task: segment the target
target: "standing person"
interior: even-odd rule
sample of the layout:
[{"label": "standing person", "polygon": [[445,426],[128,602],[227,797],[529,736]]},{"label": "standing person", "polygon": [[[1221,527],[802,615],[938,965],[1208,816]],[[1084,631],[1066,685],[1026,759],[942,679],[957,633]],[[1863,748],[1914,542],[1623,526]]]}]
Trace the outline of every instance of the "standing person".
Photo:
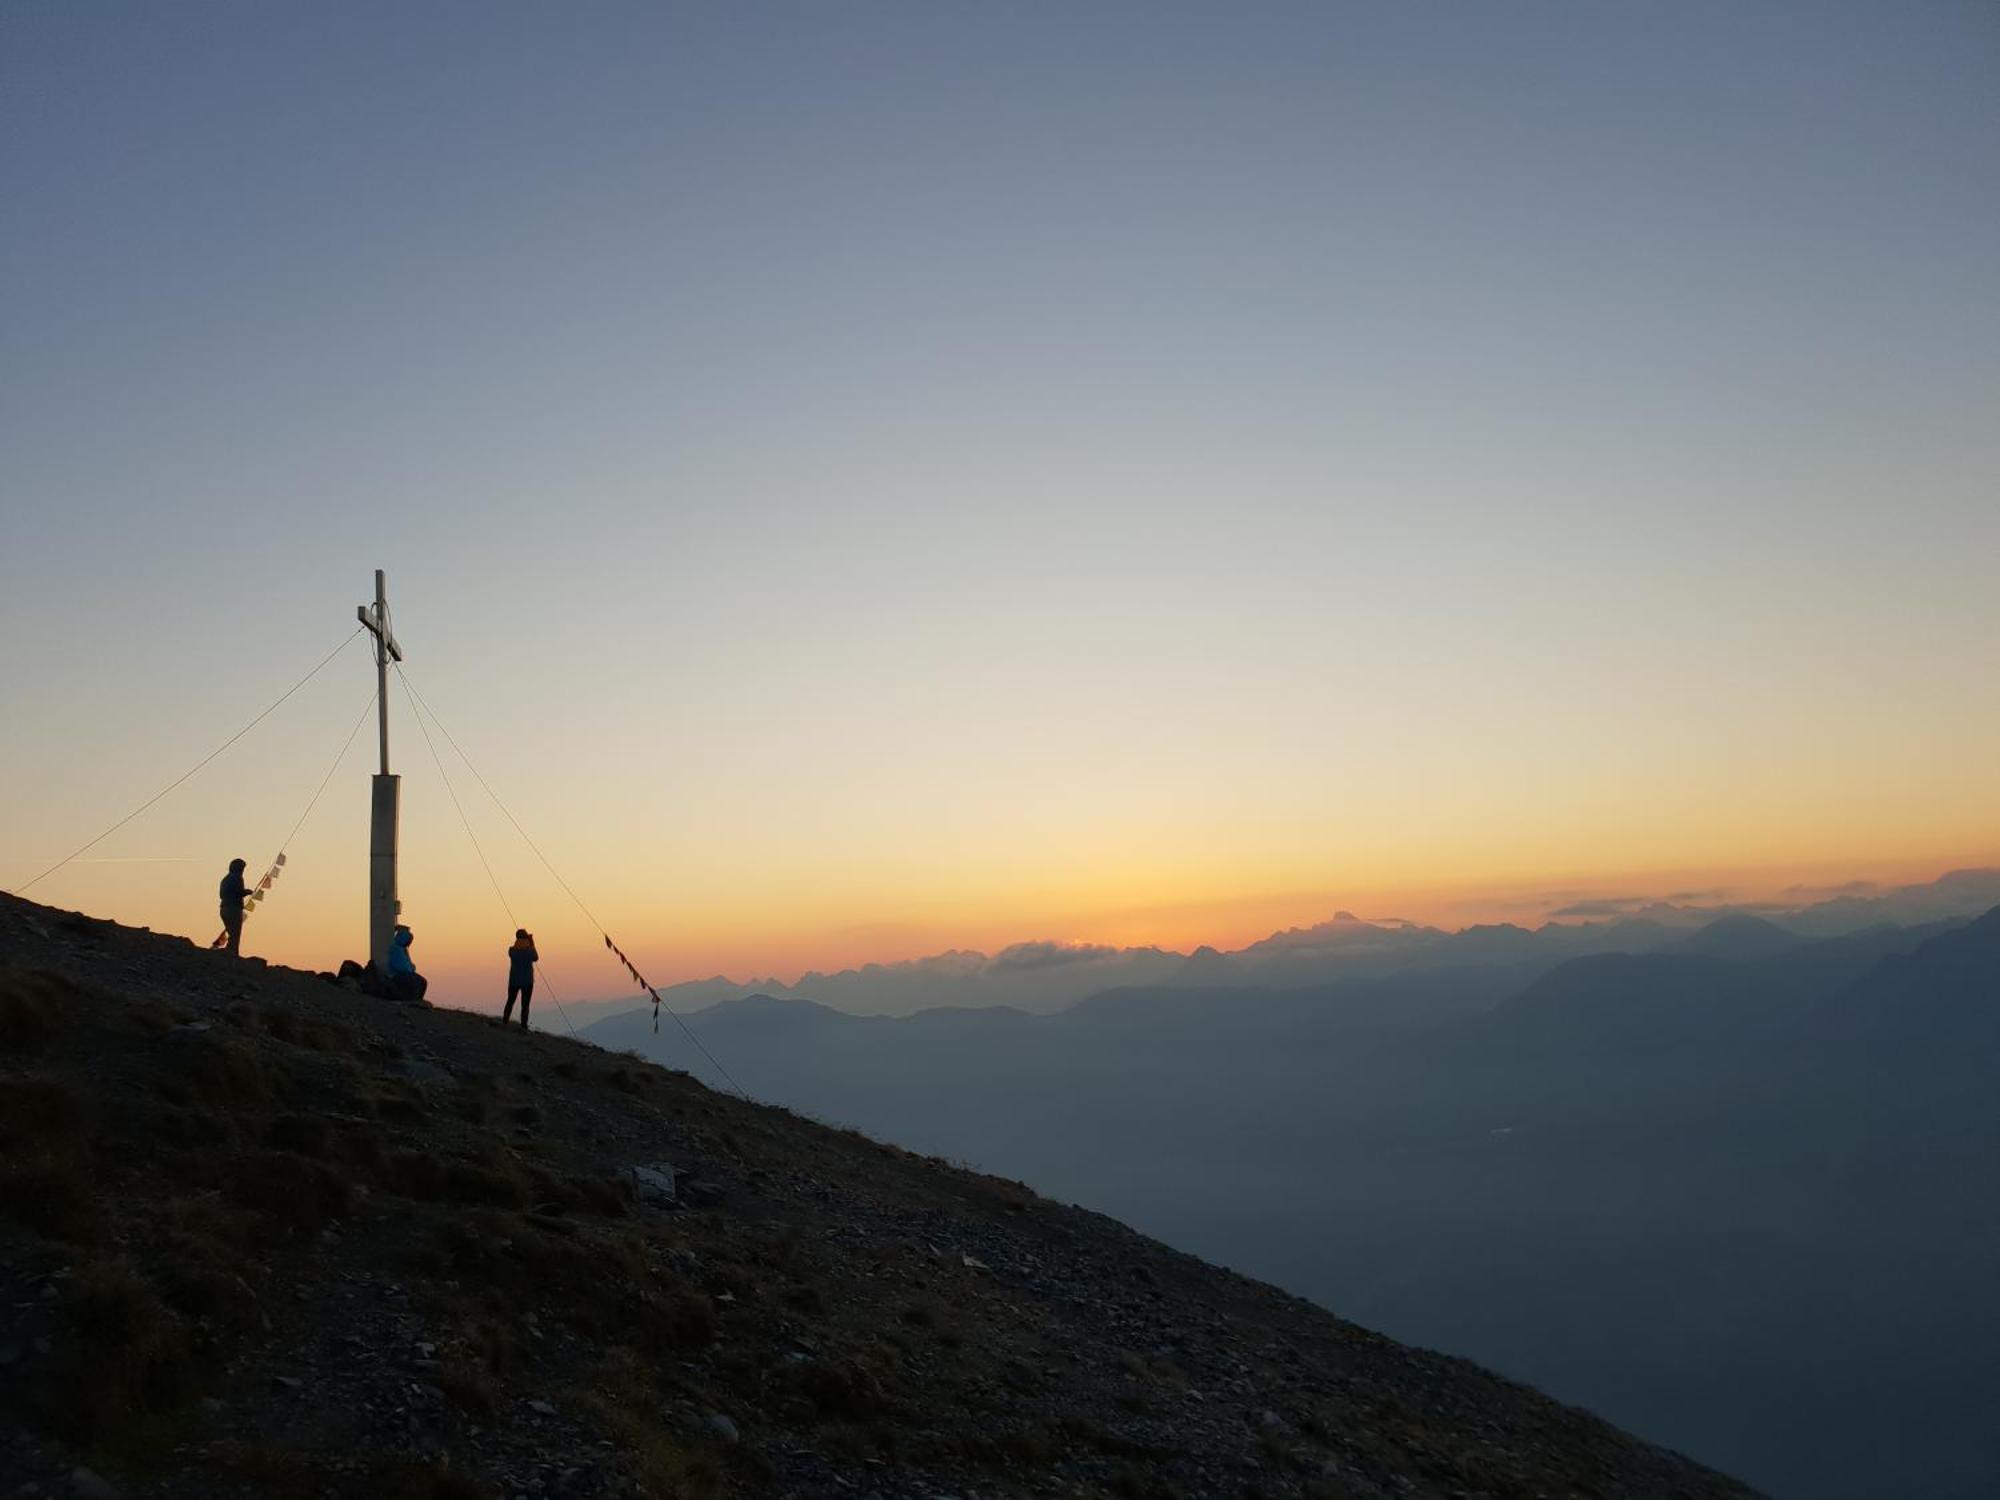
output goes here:
[{"label": "standing person", "polygon": [[509,1021],[517,996],[520,1003],[520,1025],[524,1030],[529,1028],[529,1010],[535,982],[535,965],[539,957],[531,934],[524,928],[516,930],[515,940],[507,951],[509,962],[508,991],[502,1018],[503,1026]]},{"label": "standing person", "polygon": [[413,940],[413,933],[406,925],[398,924],[394,930],[388,956],[388,978],[391,985],[404,999],[422,1002],[428,982],[415,968],[409,950]]},{"label": "standing person", "polygon": [[240,940],[245,917],[245,906],[248,890],[243,874],[247,862],[240,857],[231,861],[219,887],[220,913],[226,940],[225,951],[232,955],[240,955]]}]

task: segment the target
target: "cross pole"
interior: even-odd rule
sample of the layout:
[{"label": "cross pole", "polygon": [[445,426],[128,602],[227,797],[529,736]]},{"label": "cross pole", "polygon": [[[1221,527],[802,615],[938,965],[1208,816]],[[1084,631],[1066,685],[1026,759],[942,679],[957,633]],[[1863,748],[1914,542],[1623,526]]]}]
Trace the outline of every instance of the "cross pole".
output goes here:
[{"label": "cross pole", "polygon": [[365,605],[357,607],[357,619],[375,638],[375,652],[378,674],[378,691],[377,698],[380,748],[380,775],[389,775],[387,688],[387,671],[390,660],[403,661],[403,653],[393,634],[386,597],[385,572],[379,569],[375,573],[375,601],[372,607]]},{"label": "cross pole", "polygon": [[389,771],[387,671],[390,661],[402,662],[403,653],[391,627],[384,571],[375,570],[375,604],[357,606],[357,619],[374,637],[378,684],[377,698],[381,771],[372,780],[369,898],[370,955],[378,970],[386,972],[388,954],[400,908],[397,873],[400,779]]}]

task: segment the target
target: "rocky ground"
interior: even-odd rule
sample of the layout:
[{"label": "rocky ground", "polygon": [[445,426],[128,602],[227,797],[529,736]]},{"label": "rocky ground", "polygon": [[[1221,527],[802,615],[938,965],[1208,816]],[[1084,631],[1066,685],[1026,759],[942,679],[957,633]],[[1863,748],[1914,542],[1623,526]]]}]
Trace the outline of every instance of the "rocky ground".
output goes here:
[{"label": "rocky ground", "polygon": [[1400,1346],[1300,1301],[1008,1183],[710,1091],[685,1076],[549,1035],[524,1035],[470,1014],[386,1004],[314,975],[200,950],[188,942],[0,897],[0,1495],[396,1497],[1220,1495],[1401,1496],[1745,1496],[1742,1486],[1464,1362]]}]

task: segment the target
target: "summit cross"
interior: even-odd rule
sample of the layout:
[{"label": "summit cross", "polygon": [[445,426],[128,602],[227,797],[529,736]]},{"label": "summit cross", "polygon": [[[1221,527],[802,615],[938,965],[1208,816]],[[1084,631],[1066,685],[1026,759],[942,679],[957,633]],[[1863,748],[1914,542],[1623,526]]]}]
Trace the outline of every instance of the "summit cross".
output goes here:
[{"label": "summit cross", "polygon": [[357,606],[357,620],[375,637],[380,768],[372,783],[369,894],[369,953],[378,970],[386,972],[389,949],[400,912],[397,863],[400,793],[400,778],[390,773],[389,758],[387,673],[390,661],[401,662],[404,655],[391,626],[384,571],[375,570],[375,599],[373,605]]}]

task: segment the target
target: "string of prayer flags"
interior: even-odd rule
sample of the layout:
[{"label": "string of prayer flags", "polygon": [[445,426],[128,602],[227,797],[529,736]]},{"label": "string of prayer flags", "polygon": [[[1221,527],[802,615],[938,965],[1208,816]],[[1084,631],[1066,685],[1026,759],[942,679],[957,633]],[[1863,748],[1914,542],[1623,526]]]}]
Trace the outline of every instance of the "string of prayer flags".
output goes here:
[{"label": "string of prayer flags", "polygon": [[653,1030],[656,1035],[659,1029],[659,1009],[663,1001],[657,990],[649,983],[607,933],[603,935],[605,945],[627,970],[636,984],[651,997],[653,1005]]},{"label": "string of prayer flags", "polygon": [[[271,865],[245,897],[244,906],[246,916],[255,909],[260,902],[268,897],[274,884],[281,874],[287,862],[287,855],[281,850]],[[224,930],[209,946],[217,950],[226,946],[228,933]]]},{"label": "string of prayer flags", "polygon": [[286,855],[281,851],[267,871],[262,875],[247,897],[245,902],[246,910],[250,909],[268,896],[274,883],[279,877],[286,863]]}]

